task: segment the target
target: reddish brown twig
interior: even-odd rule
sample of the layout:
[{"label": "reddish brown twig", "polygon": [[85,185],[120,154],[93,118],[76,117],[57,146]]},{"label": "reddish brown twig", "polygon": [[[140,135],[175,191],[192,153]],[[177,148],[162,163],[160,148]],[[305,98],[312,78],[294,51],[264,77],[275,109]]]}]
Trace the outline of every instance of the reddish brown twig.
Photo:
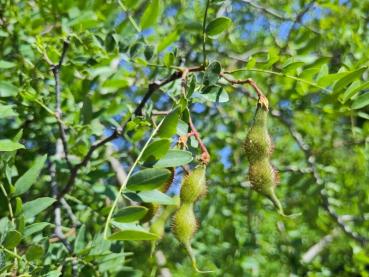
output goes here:
[{"label": "reddish brown twig", "polygon": [[189,117],[189,123],[191,131],[188,135],[187,137],[189,137],[194,136],[198,142],[200,146],[202,152],[201,157],[201,162],[205,164],[205,165],[209,163],[210,161],[210,155],[198,132],[197,131],[192,121],[191,117]]},{"label": "reddish brown twig", "polygon": [[243,80],[237,80],[229,78],[229,77],[225,75],[230,73],[227,72],[224,72],[220,73],[220,76],[230,83],[233,84],[248,84],[253,87],[253,88],[256,92],[258,96],[258,102],[268,110],[269,109],[269,105],[267,97],[264,94],[255,82],[255,81],[250,78]]}]

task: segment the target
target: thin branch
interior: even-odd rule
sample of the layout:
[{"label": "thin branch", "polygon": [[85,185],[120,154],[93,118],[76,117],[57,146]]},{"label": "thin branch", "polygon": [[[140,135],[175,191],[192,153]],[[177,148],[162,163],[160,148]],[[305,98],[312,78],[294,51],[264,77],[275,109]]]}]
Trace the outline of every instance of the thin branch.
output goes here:
[{"label": "thin branch", "polygon": [[[55,225],[54,234],[63,244],[69,253],[73,253],[73,250],[71,245],[70,244],[67,240],[62,230],[61,208],[60,204],[57,204],[54,208],[54,223]],[[58,191],[58,187],[56,179],[56,168],[55,163],[50,163],[49,161],[49,170],[51,178],[51,189],[53,197],[57,198],[59,193]],[[56,154],[56,158],[57,158],[61,155],[60,148],[61,141],[59,138],[57,141],[56,150],[57,148]]]},{"label": "thin branch", "polygon": [[302,256],[302,262],[307,263],[309,263],[313,261],[315,257],[321,253],[333,240],[337,235],[338,234],[337,229],[333,229],[333,231],[327,235],[325,236],[318,242],[309,248]]},{"label": "thin branch", "polygon": [[267,8],[258,4],[256,4],[254,0],[241,0],[241,1],[246,3],[255,8],[258,9],[267,14],[269,14],[281,20],[291,20],[291,18],[283,15],[281,14],[277,11],[273,9]]},{"label": "thin branch", "polygon": [[[115,129],[111,135],[97,142],[90,147],[86,155],[82,158],[81,162],[76,165],[71,169],[71,173],[68,180],[66,185],[59,195],[57,200],[60,201],[61,198],[71,190],[74,185],[77,176],[80,169],[87,165],[95,151],[109,142],[117,138],[124,133],[127,125],[135,116],[141,116],[143,108],[147,102],[156,91],[163,86],[176,80],[182,77],[183,71],[179,70],[173,73],[168,77],[164,79],[159,81],[155,81],[149,84],[147,91],[143,98],[134,111],[132,116],[125,121],[120,128]],[[187,72],[198,72],[204,70],[204,66],[198,66],[194,67],[189,67]]]},{"label": "thin branch", "polygon": [[69,47],[69,41],[64,39],[62,53],[58,63],[59,64],[51,65],[51,69],[53,73],[55,82],[55,91],[56,101],[55,116],[56,116],[60,134],[63,146],[64,157],[66,161],[68,168],[71,170],[72,166],[69,159],[67,139],[66,137],[65,126],[62,119],[61,100],[60,74],[61,68],[66,55],[67,51]]},{"label": "thin branch", "polygon": [[293,30],[296,28],[297,24],[301,23],[301,21],[304,15],[312,8],[316,1],[317,0],[312,0],[310,3],[305,6],[305,8],[300,11],[296,16],[291,27],[288,32],[285,45],[281,50],[282,52],[286,50],[290,41]]},{"label": "thin branch", "polygon": [[[74,255],[74,251],[72,245],[68,241],[62,230],[61,202],[58,202],[54,207],[54,225],[55,223],[54,236],[59,240],[60,240],[67,250],[69,254],[73,257]],[[56,173],[56,168],[55,163],[49,163],[49,168],[51,179],[51,186],[53,197],[57,198],[59,194]],[[57,160],[62,154],[62,144],[61,139],[58,139],[56,143],[56,154],[55,156]],[[78,268],[76,260],[72,260],[72,277],[78,277]]]},{"label": "thin branch", "polygon": [[[265,7],[255,3],[254,2],[253,0],[240,0],[245,3],[246,3],[255,8],[261,11],[266,14],[272,15],[273,16],[279,20],[288,21],[295,21],[297,17],[303,18],[301,17],[304,15],[300,16],[299,15],[301,12],[295,16],[295,18],[281,14],[276,10],[268,8]],[[299,22],[303,27],[309,30],[318,35],[320,35],[319,31],[316,30],[306,25]],[[307,12],[306,10],[305,14]]]},{"label": "thin branch", "polygon": [[231,75],[240,72],[256,72],[263,73],[267,74],[274,75],[291,79],[296,81],[301,82],[306,84],[320,89],[326,92],[331,93],[331,91],[330,90],[320,86],[317,84],[298,77],[287,74],[281,72],[271,71],[273,70],[268,70],[257,68],[242,68],[244,69],[239,69],[228,71],[224,71],[224,74],[228,74]]},{"label": "thin branch", "polygon": [[198,132],[195,127],[192,121],[191,116],[189,116],[189,123],[191,131],[188,135],[188,137],[192,136],[193,135],[195,137],[199,144],[202,151],[201,157],[201,161],[205,164],[208,164],[210,161],[210,155]]},{"label": "thin branch", "polygon": [[306,161],[313,177],[315,181],[320,188],[320,196],[322,200],[322,204],[324,209],[336,223],[346,235],[350,237],[362,245],[365,245],[369,243],[369,238],[363,236],[352,230],[351,230],[350,226],[346,225],[344,218],[338,214],[336,212],[330,205],[327,193],[325,189],[325,182],[318,171],[318,167],[316,162],[316,158],[313,153],[309,145],[305,141],[301,134],[297,131],[290,121],[283,117],[283,115],[278,111],[272,111],[272,115],[280,120],[288,129],[291,135],[294,139],[299,147],[303,152],[305,156]]},{"label": "thin branch", "polygon": [[113,170],[116,174],[116,177],[118,181],[120,186],[119,187],[123,185],[126,180],[127,176],[127,174],[119,161],[119,160],[114,157],[113,156],[113,150],[111,146],[109,145],[107,148],[107,158]]},{"label": "thin branch", "polygon": [[73,212],[72,208],[71,207],[65,199],[66,198],[62,198],[60,201],[62,207],[67,213],[69,217],[72,222],[74,228],[81,225],[81,223]]},{"label": "thin branch", "polygon": [[221,72],[220,75],[223,78],[227,81],[232,84],[248,84],[253,87],[258,96],[258,102],[267,109],[268,109],[269,105],[268,100],[264,94],[254,81],[250,78],[243,80],[237,80],[229,78],[226,74],[231,74],[227,72]]},{"label": "thin branch", "polygon": [[209,4],[210,1],[208,0],[206,1],[206,5],[204,15],[202,27],[202,32],[203,40],[202,44],[203,50],[203,66],[206,66],[207,61],[206,48],[206,24],[208,12]]}]

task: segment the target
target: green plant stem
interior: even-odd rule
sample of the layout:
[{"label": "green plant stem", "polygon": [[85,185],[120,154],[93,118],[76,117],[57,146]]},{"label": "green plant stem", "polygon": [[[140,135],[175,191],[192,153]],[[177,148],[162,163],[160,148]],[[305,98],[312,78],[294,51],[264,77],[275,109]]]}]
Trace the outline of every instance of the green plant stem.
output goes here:
[{"label": "green plant stem", "polygon": [[7,198],[9,214],[9,216],[13,224],[15,224],[14,214],[11,204],[10,199],[5,189],[5,188],[1,182],[0,185],[1,190],[6,198]]},{"label": "green plant stem", "polygon": [[118,1],[118,3],[119,5],[127,15],[128,18],[132,25],[135,29],[138,32],[136,33],[141,33],[142,30],[141,29],[138,25],[134,19],[130,14],[126,6],[119,0]]},{"label": "green plant stem", "polygon": [[261,69],[257,68],[251,68],[249,69],[245,68],[243,69],[238,69],[224,72],[224,74],[232,74],[240,72],[257,72],[274,75],[291,79],[295,80],[299,82],[304,83],[311,86],[318,88],[327,92],[331,93],[331,91],[330,90],[320,86],[317,84],[313,82],[308,81],[301,78],[296,77],[291,75],[279,72],[268,70]]},{"label": "green plant stem", "polygon": [[[9,216],[13,225],[14,225],[15,228],[15,219],[13,209],[11,204],[11,200],[5,189],[5,188],[1,182],[0,185],[1,190],[6,198],[8,203]],[[1,246],[1,250],[2,249],[9,254],[18,259],[22,259],[17,253],[17,249],[15,246],[13,252]],[[15,260],[13,266],[17,272],[18,265],[17,260]]]},{"label": "green plant stem", "polygon": [[0,249],[8,254],[13,257],[19,260],[23,260],[23,258],[16,253],[12,251],[11,251],[3,246],[0,246]]},{"label": "green plant stem", "polygon": [[107,239],[108,228],[114,211],[123,192],[127,184],[129,179],[142,156],[142,155],[156,134],[163,122],[165,118],[163,118],[153,131],[144,146],[141,150],[138,156],[129,171],[126,178],[124,183],[121,186],[117,195],[109,212],[104,228],[104,239]]},{"label": "green plant stem", "polygon": [[206,66],[207,61],[206,50],[206,24],[208,11],[209,5],[210,0],[207,0],[206,3],[205,11],[203,20],[203,24],[202,28],[203,34],[203,66]]}]

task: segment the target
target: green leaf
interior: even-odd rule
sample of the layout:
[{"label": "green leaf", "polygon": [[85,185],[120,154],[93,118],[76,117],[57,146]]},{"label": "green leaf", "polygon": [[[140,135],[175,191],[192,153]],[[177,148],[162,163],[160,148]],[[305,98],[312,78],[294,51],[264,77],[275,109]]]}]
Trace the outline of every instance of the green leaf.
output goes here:
[{"label": "green leaf", "polygon": [[160,7],[160,0],[152,0],[149,5],[148,5],[141,18],[140,24],[142,29],[149,28],[147,27],[152,27],[157,21],[159,15]]},{"label": "green leaf", "polygon": [[116,45],[116,41],[114,36],[114,32],[110,32],[106,35],[105,40],[105,47],[108,52],[110,52],[114,51]]},{"label": "green leaf", "polygon": [[354,109],[360,109],[365,107],[369,105],[369,92],[367,92],[357,97],[352,104],[351,108]]},{"label": "green leaf", "polygon": [[189,126],[188,125],[187,123],[180,119],[178,122],[177,129],[177,133],[180,137],[181,136],[187,135]]},{"label": "green leaf", "polygon": [[142,161],[151,160],[157,160],[163,157],[168,151],[170,147],[170,140],[168,139],[159,139],[148,145],[148,146],[143,153],[141,159]]},{"label": "green leaf", "polygon": [[85,247],[86,227],[85,225],[82,225],[79,230],[75,241],[74,244],[74,250],[76,253],[80,253]]},{"label": "green leaf", "polygon": [[26,257],[28,261],[33,261],[39,259],[44,255],[44,251],[42,247],[38,245],[32,245],[27,249],[26,253]]},{"label": "green leaf", "polygon": [[166,67],[171,67],[173,64],[175,60],[175,55],[171,52],[169,52],[165,54],[163,60],[164,61],[164,65],[168,66]]},{"label": "green leaf", "polygon": [[30,225],[26,227],[25,226],[24,235],[25,237],[30,236],[33,234],[41,231],[48,226],[51,226],[51,224],[47,222],[38,222],[40,223],[35,223]]},{"label": "green leaf", "polygon": [[[351,85],[348,90],[346,90],[342,97],[342,100],[344,104],[345,102],[353,97],[358,93],[363,90],[365,90],[369,88],[369,81],[359,85],[351,87]],[[355,83],[354,81],[353,85]],[[360,81],[355,81],[358,82]]]},{"label": "green leaf", "polygon": [[149,61],[152,57],[154,53],[154,49],[153,46],[149,45],[146,45],[144,51],[144,55],[147,61]]},{"label": "green leaf", "polygon": [[172,198],[165,194],[157,190],[152,190],[150,191],[144,191],[137,194],[140,199],[144,202],[149,203],[155,203],[165,205],[175,205],[176,203]]},{"label": "green leaf", "polygon": [[18,115],[17,113],[13,111],[12,106],[8,105],[4,105],[0,104],[0,118],[6,118],[13,117]]},{"label": "green leaf", "polygon": [[369,114],[361,112],[358,112],[358,116],[367,120],[369,120]]},{"label": "green leaf", "polygon": [[324,87],[329,86],[336,81],[350,74],[350,72],[338,72],[340,73],[329,74],[321,76],[318,80],[317,83],[319,86],[323,86]]},{"label": "green leaf", "polygon": [[229,28],[232,23],[232,21],[230,18],[226,17],[218,17],[209,23],[206,28],[206,34],[209,36],[215,36],[221,33],[227,29]]},{"label": "green leaf", "polygon": [[143,226],[139,225],[136,223],[123,223],[115,221],[112,221],[112,225],[117,228],[121,230],[131,230],[146,231],[146,230]]},{"label": "green leaf", "polygon": [[294,62],[290,62],[284,65],[283,64],[282,72],[287,73],[293,72],[297,69],[303,66],[305,63],[300,61],[296,61]]},{"label": "green leaf", "polygon": [[62,275],[61,269],[59,269],[51,271],[44,275],[42,276],[45,277],[58,277]]},{"label": "green leaf", "polygon": [[112,234],[109,238],[108,236],[108,240],[155,240],[159,239],[159,236],[153,233],[147,232],[148,231],[129,230],[123,230]]},{"label": "green leaf", "polygon": [[165,156],[157,162],[154,165],[155,168],[159,168],[176,167],[184,165],[189,163],[193,160],[192,153],[188,151],[180,150],[169,150]]},{"label": "green leaf", "polygon": [[92,102],[89,96],[87,95],[88,96],[84,97],[83,103],[81,111],[82,119],[83,124],[88,124],[91,122],[93,113]]},{"label": "green leaf", "polygon": [[6,235],[4,240],[3,245],[6,248],[11,249],[17,246],[20,242],[22,240],[22,236],[19,232],[15,230],[10,230]]},{"label": "green leaf", "polygon": [[9,82],[5,81],[0,81],[0,97],[6,97],[15,96],[17,94],[18,90],[18,88]]},{"label": "green leaf", "polygon": [[160,168],[148,168],[150,169],[145,169],[138,172],[132,175],[128,181],[127,186],[129,190],[139,191],[155,189],[159,187],[165,183],[169,178],[171,174],[171,173],[168,169]]},{"label": "green leaf", "polygon": [[336,92],[345,87],[356,79],[361,77],[364,72],[366,71],[367,67],[363,67],[357,70],[353,71],[352,71],[338,80],[335,84],[333,90],[335,92]]},{"label": "green leaf", "polygon": [[56,201],[54,198],[46,197],[42,197],[37,199],[24,203],[23,208],[24,212],[23,213],[26,220],[31,218],[35,216],[50,206]]},{"label": "green leaf", "polygon": [[10,151],[14,151],[18,149],[23,149],[25,148],[24,145],[20,144],[21,143],[14,142],[8,139],[4,139],[0,140],[0,151],[8,152]]},{"label": "green leaf", "polygon": [[228,92],[224,91],[223,87],[217,86],[216,86],[205,87],[202,94],[194,94],[194,96],[198,96],[203,99],[207,101],[215,102],[220,103],[228,102],[229,100]]},{"label": "green leaf", "polygon": [[221,71],[221,66],[219,62],[215,61],[208,66],[204,74],[204,77],[203,82],[204,86],[208,86],[215,85],[218,81],[220,77],[219,75]]},{"label": "green leaf", "polygon": [[14,196],[18,196],[28,191],[31,186],[35,183],[43,167],[47,157],[47,155],[43,155],[45,156],[39,157],[37,158],[31,168],[27,171],[16,181],[15,185],[15,189]]},{"label": "green leaf", "polygon": [[177,108],[176,108],[167,115],[164,120],[157,133],[157,136],[163,138],[169,138],[176,134],[176,130],[180,114],[180,110]]},{"label": "green leaf", "polygon": [[123,223],[128,222],[132,222],[137,221],[144,217],[148,210],[146,207],[140,206],[131,206],[119,210],[114,216],[113,218],[115,221]]},{"label": "green leaf", "polygon": [[176,31],[174,31],[170,33],[162,38],[159,43],[157,47],[157,52],[160,52],[167,48],[170,45],[175,41],[178,39],[178,32]]},{"label": "green leaf", "polygon": [[17,65],[14,63],[2,60],[0,60],[0,69],[7,69],[15,67]]}]

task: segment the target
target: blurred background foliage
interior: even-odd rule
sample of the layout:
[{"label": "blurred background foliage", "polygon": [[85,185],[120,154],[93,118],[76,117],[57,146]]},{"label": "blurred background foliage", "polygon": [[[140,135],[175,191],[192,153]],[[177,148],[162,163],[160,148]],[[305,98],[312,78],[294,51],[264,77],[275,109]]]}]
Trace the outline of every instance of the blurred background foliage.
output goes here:
[{"label": "blurred background foliage", "polygon": [[[194,73],[197,85],[189,107],[194,122],[211,154],[211,160],[207,172],[209,190],[207,196],[195,207],[200,227],[194,238],[194,246],[201,268],[217,269],[213,276],[369,276],[369,190],[369,93],[368,88],[369,2],[358,0],[296,0],[292,1],[214,0],[209,3],[207,23],[219,17],[231,18],[232,23],[219,35],[205,38],[208,63],[218,61],[224,71],[240,70],[231,75],[236,79],[253,78],[265,93],[271,105],[269,128],[275,147],[273,163],[280,173],[281,180],[277,193],[289,213],[301,212],[302,216],[292,219],[281,218],[275,211],[269,201],[251,191],[247,178],[248,163],[243,153],[242,144],[252,120],[256,105],[254,94],[247,86],[231,85],[220,78],[221,95],[203,94],[202,88],[203,73]],[[125,133],[94,152],[91,161],[79,170],[74,187],[64,196],[70,210],[62,208],[62,225],[68,241],[74,250],[70,253],[54,236],[54,205],[50,206],[35,217],[16,217],[25,212],[20,204],[44,197],[54,197],[51,191],[53,163],[58,189],[64,188],[71,173],[66,160],[56,154],[55,145],[60,134],[55,114],[55,80],[51,68],[61,60],[64,40],[70,42],[60,71],[61,103],[71,164],[78,164],[94,142],[111,134],[130,117],[152,82],[166,78],[180,67],[200,66],[203,62],[203,24],[206,0],[132,0],[110,1],[95,0],[75,1],[40,0],[34,1],[0,0],[0,138],[2,143],[18,141],[26,147],[15,152],[1,148],[0,157],[1,181],[4,189],[0,193],[0,231],[1,235],[0,264],[2,274],[11,276],[14,257],[8,250],[17,246],[19,274],[38,276],[71,276],[77,272],[79,276],[196,276],[185,252],[172,235],[168,223],[165,236],[157,247],[156,258],[149,258],[150,243],[143,241],[105,241],[102,234],[105,220],[119,187],[111,158],[118,160],[122,170],[127,173],[148,138],[155,122],[163,117],[154,112],[169,110],[180,97],[180,79],[169,83],[153,94],[140,115],[129,122]],[[32,188],[17,198],[11,198],[15,182],[45,153],[48,158]],[[180,173],[170,190],[172,194],[179,191]],[[10,223],[9,204],[14,208],[17,222]],[[45,222],[38,230],[31,232],[29,225]],[[189,149],[195,157],[199,152],[194,143]]]}]

